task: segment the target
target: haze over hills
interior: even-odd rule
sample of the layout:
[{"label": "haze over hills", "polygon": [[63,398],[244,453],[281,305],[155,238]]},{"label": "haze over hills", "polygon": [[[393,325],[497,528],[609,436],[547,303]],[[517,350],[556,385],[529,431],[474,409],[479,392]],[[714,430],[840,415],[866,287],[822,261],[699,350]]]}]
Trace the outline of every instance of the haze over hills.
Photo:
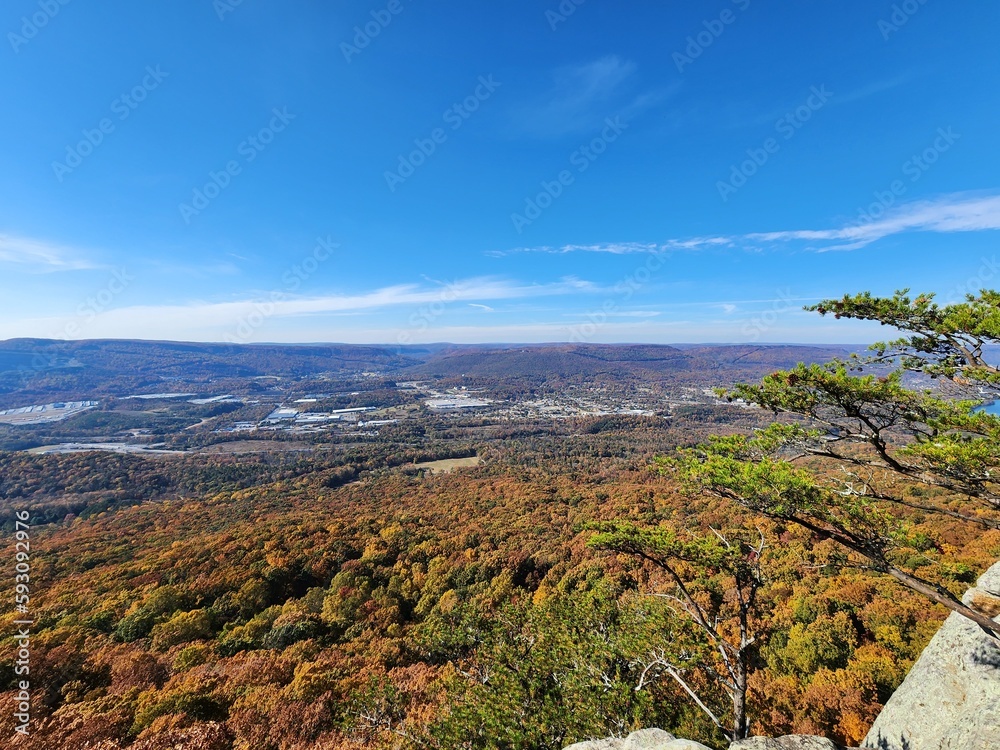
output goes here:
[{"label": "haze over hills", "polygon": [[710,362],[722,366],[741,363],[783,366],[800,361],[821,361],[853,351],[854,347],[831,345],[772,344],[720,344],[690,345],[553,343],[549,344],[450,344],[394,346],[375,344],[237,344],[133,340],[96,340],[14,339],[0,342],[0,372],[82,368],[120,374],[127,368],[154,371],[163,376],[214,374],[223,369],[227,374],[254,375],[303,375],[321,372],[378,369],[401,371],[416,367],[450,376],[464,367],[490,362],[496,370],[518,373],[517,367],[529,363],[541,373],[541,365],[549,364],[552,372],[603,370],[608,366],[629,367],[662,371],[690,369]]},{"label": "haze over hills", "polygon": [[825,361],[848,352],[847,348],[788,345],[720,345],[683,348],[665,345],[631,344],[607,345],[581,344],[553,344],[500,349],[470,350],[463,346],[439,352],[423,363],[411,368],[411,372],[424,376],[447,377],[462,374],[473,376],[556,376],[612,374],[681,374],[694,373],[745,372],[761,368],[781,368],[803,361],[812,362]]}]

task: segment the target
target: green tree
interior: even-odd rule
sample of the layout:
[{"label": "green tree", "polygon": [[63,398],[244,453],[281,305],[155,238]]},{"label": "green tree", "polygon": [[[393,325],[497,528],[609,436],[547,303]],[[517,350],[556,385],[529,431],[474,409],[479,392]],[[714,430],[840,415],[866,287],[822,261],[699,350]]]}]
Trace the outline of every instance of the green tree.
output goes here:
[{"label": "green tree", "polygon": [[806,309],[825,315],[830,314],[837,318],[875,321],[904,333],[900,338],[871,345],[875,361],[894,362],[907,369],[953,380],[965,380],[994,385],[1000,384],[1000,367],[986,360],[986,347],[1000,343],[1000,293],[992,290],[982,290],[979,295],[967,295],[964,302],[939,306],[931,293],[910,298],[907,290],[900,290],[889,298],[874,297],[868,292],[845,296],[839,300],[825,300]]},{"label": "green tree", "polygon": [[[839,317],[878,321],[910,334],[899,339],[872,345],[872,355],[821,365],[802,365],[766,376],[758,385],[739,385],[728,395],[789,416],[752,436],[720,437],[657,463],[663,471],[677,471],[694,486],[769,517],[802,526],[821,538],[834,541],[848,554],[840,562],[864,565],[971,619],[997,638],[1000,627],[988,614],[964,604],[948,588],[915,575],[906,561],[924,542],[912,535],[902,508],[943,515],[986,528],[1000,528],[1000,418],[977,409],[982,400],[969,386],[991,387],[1000,382],[1000,369],[984,360],[987,345],[1000,342],[1000,295],[989,291],[958,304],[938,307],[930,294],[911,299],[903,291],[888,299],[863,294],[825,301],[809,309]],[[938,489],[917,501],[903,491],[914,484]],[[942,381],[936,389],[914,387],[929,378]]]},{"label": "green tree", "polygon": [[[758,598],[764,579],[761,564],[765,543],[763,534],[738,529],[684,538],[668,527],[643,528],[627,523],[594,524],[600,532],[590,540],[590,545],[638,557],[651,563],[667,576],[673,591],[656,593],[671,602],[675,611],[695,626],[696,636],[691,647],[655,650],[644,660],[636,687],[637,692],[662,673],[672,678],[727,739],[733,741],[747,737],[749,732],[747,697],[749,678],[756,665],[759,617]],[[710,695],[704,694],[689,675],[693,672],[707,678]],[[717,707],[714,692],[719,689],[729,699],[726,712]]]},{"label": "green tree", "polygon": [[669,610],[646,597],[618,602],[616,592],[599,583],[597,590],[558,591],[536,603],[521,600],[506,603],[492,614],[493,625],[482,635],[483,641],[471,657],[453,661],[449,705],[430,731],[429,743],[436,747],[503,750],[557,750],[577,740],[625,733],[641,726],[674,723],[673,702],[648,690],[634,689],[641,681],[640,657],[647,644],[670,631]]}]

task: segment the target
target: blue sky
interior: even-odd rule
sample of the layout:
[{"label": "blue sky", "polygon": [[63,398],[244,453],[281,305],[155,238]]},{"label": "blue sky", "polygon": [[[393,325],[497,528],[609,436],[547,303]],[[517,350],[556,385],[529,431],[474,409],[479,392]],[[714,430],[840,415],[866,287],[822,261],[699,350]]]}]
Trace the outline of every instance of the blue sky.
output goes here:
[{"label": "blue sky", "polygon": [[0,122],[0,337],[135,338],[219,341],[480,342],[860,342],[879,337],[879,330],[804,314],[802,304],[847,292],[910,287],[952,301],[971,289],[998,285],[1000,50],[995,42],[1000,6],[926,0],[771,3],[755,0],[660,3],[595,0],[524,2],[181,0],[157,3],[9,0],[0,12],[0,81],[5,115]]}]

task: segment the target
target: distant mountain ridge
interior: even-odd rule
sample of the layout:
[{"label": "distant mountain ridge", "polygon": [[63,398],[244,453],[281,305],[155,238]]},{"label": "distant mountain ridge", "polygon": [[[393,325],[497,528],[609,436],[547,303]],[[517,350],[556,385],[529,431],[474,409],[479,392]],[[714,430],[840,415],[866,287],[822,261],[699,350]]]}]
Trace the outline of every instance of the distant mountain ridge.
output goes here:
[{"label": "distant mountain ridge", "polygon": [[577,375],[652,374],[758,370],[778,369],[793,366],[801,361],[817,362],[848,354],[849,350],[842,347],[797,346],[793,345],[733,345],[701,346],[683,349],[668,345],[624,344],[551,344],[498,349],[468,351],[461,349],[440,352],[426,362],[409,368],[411,374],[423,377],[454,377],[462,375],[477,377],[532,376],[556,375],[564,377]]},{"label": "distant mountain ridge", "polygon": [[846,347],[797,345],[711,345],[681,346],[638,344],[538,344],[385,346],[345,344],[234,344],[122,340],[81,340],[15,339],[0,342],[0,400],[7,402],[19,394],[34,400],[116,395],[123,389],[157,389],[166,383],[191,387],[219,381],[268,377],[293,378],[320,376],[345,377],[373,371],[398,380],[453,380],[457,378],[547,381],[583,380],[593,378],[676,379],[687,383],[704,384],[754,377],[801,362],[821,362],[850,352]]}]

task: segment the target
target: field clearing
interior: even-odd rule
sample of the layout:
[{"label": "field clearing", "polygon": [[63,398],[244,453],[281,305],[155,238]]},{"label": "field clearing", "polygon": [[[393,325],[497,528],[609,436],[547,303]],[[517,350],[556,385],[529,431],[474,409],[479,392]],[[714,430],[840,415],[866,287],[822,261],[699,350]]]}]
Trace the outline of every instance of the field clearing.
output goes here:
[{"label": "field clearing", "polygon": [[447,459],[419,463],[407,466],[410,469],[427,469],[431,474],[448,473],[456,469],[475,466],[481,464],[481,458],[477,456],[463,458]]}]

